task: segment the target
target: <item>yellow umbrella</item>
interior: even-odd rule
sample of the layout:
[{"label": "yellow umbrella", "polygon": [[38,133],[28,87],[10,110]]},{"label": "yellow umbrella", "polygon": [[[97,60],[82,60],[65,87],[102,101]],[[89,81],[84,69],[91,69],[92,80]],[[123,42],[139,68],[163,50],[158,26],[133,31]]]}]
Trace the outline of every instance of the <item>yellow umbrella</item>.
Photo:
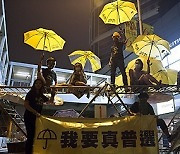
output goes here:
[{"label": "yellow umbrella", "polygon": [[48,30],[41,28],[38,29],[29,31],[25,33],[24,34],[24,43],[25,43],[33,47],[34,49],[39,50],[43,50],[51,52],[57,50],[62,50],[65,43],[65,41],[53,31],[52,30]]},{"label": "yellow umbrella", "polygon": [[136,54],[139,56],[144,57],[150,57],[158,60],[162,60],[165,57],[170,54],[170,50],[169,43],[165,40],[164,40],[158,36],[154,34],[152,35],[139,35],[135,40],[132,45],[135,53]]},{"label": "yellow umbrella", "polygon": [[166,70],[161,70],[154,74],[153,76],[158,80],[158,79],[162,80],[162,83],[172,85],[176,84],[177,80],[177,77],[178,71],[171,69],[164,69]]},{"label": "yellow umbrella", "polygon": [[178,71],[176,70],[170,69],[166,69],[168,77],[169,84],[171,85],[176,84],[177,80]]},{"label": "yellow umbrella", "polygon": [[99,16],[103,21],[106,24],[111,24],[120,25],[118,24],[123,23],[131,20],[133,16],[137,13],[136,7],[135,7],[134,3],[130,2],[123,1],[121,0],[117,0],[117,1],[110,3],[106,4],[101,12]]},{"label": "yellow umbrella", "polygon": [[89,51],[86,51],[78,50],[73,52],[69,55],[68,55],[70,59],[72,65],[73,63],[73,65],[76,64],[78,62],[82,64],[83,68],[89,68],[90,66],[90,70],[94,72],[97,70],[99,70],[101,68],[101,64],[100,60],[93,52]]}]

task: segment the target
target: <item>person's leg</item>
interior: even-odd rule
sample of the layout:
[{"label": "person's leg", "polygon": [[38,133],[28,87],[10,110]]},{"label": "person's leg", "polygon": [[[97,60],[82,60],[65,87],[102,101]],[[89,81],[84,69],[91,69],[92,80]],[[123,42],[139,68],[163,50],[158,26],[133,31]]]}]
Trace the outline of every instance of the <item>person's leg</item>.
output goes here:
[{"label": "person's leg", "polygon": [[145,74],[141,76],[140,81],[141,82],[143,82],[147,85],[153,85],[152,82],[158,85],[162,83],[158,81],[151,75],[149,74]]},{"label": "person's leg", "polygon": [[123,83],[124,85],[128,85],[127,76],[125,70],[124,63],[121,63],[123,64],[118,66],[122,75],[123,79]]},{"label": "person's leg", "polygon": [[162,83],[158,81],[152,76],[153,75],[148,74],[147,73],[147,78],[152,82],[157,84],[158,85]]},{"label": "person's leg", "polygon": [[167,136],[168,139],[170,136],[167,125],[166,124],[164,120],[162,119],[158,119],[157,117],[157,126],[161,126],[160,127],[165,135]]},{"label": "person's leg", "polygon": [[111,84],[115,84],[115,79],[116,67],[117,67],[115,62],[113,61],[112,60],[111,69]]},{"label": "person's leg", "polygon": [[148,74],[144,74],[140,76],[142,77],[139,78],[139,82],[142,86],[144,84],[147,85],[153,85],[151,81],[150,83],[149,75]]},{"label": "person's leg", "polygon": [[24,121],[25,119],[25,123],[27,134],[27,138],[25,146],[25,154],[32,154],[33,146],[34,137],[35,133],[35,122],[34,118],[26,118],[25,116]]}]

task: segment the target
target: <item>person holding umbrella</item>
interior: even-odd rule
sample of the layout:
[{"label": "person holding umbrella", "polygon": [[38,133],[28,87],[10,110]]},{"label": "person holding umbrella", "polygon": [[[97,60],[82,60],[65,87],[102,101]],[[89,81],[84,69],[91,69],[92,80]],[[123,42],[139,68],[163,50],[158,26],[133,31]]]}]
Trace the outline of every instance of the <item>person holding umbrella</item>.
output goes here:
[{"label": "person holding umbrella", "polygon": [[26,108],[24,115],[24,119],[27,133],[27,137],[25,149],[26,154],[32,154],[33,147],[33,143],[35,132],[35,126],[36,118],[41,116],[41,113],[44,102],[45,103],[53,104],[54,100],[55,92],[53,93],[51,93],[51,98],[49,99],[43,94],[44,90],[44,84],[42,80],[38,79],[36,79],[33,84],[32,88],[31,89],[27,94],[25,98],[24,104],[25,110]]},{"label": "person holding umbrella", "polygon": [[42,62],[44,58],[44,54],[41,55],[40,63],[38,65],[38,69],[37,78],[41,79],[43,82],[45,86],[45,90],[50,93],[51,91],[51,90],[50,86],[53,85],[53,81],[55,86],[57,83],[57,76],[55,72],[53,70],[54,66],[55,68],[56,63],[56,59],[52,57],[50,57],[46,60],[47,68],[41,68],[42,66]]},{"label": "person holding umbrella", "polygon": [[114,32],[112,37],[113,41],[113,44],[111,48],[111,55],[109,63],[109,65],[111,69],[111,84],[114,85],[115,83],[115,78],[116,68],[119,67],[121,73],[123,78],[123,82],[126,87],[128,85],[126,71],[125,73],[124,59],[123,52],[123,48],[126,43],[126,40],[123,38],[121,36],[118,32]]},{"label": "person holding umbrella", "polygon": [[161,84],[161,80],[159,81],[158,81],[151,75],[150,74],[150,61],[148,58],[147,63],[147,71],[143,71],[142,68],[143,70],[143,63],[141,59],[137,59],[135,62],[135,67],[134,69],[130,69],[129,71],[130,81],[130,85],[153,85],[154,82],[156,85],[160,85]]}]

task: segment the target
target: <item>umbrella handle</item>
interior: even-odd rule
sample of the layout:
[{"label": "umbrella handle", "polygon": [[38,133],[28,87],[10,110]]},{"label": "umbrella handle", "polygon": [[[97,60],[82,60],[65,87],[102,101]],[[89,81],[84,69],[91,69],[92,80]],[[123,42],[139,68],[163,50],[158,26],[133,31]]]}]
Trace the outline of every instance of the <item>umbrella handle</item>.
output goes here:
[{"label": "umbrella handle", "polygon": [[152,51],[153,41],[152,41],[150,50],[148,58],[148,61],[150,59],[151,51]]}]

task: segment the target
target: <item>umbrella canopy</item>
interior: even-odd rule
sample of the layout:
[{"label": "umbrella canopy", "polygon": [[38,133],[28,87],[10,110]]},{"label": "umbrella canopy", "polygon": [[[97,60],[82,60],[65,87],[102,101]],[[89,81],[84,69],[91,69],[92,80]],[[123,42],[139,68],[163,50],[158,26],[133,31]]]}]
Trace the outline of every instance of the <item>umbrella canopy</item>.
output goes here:
[{"label": "umbrella canopy", "polygon": [[170,69],[166,69],[168,77],[169,84],[171,85],[176,84],[177,80],[178,71],[176,70]]},{"label": "umbrella canopy", "polygon": [[154,34],[152,35],[139,35],[135,40],[132,45],[135,53],[136,54],[139,56],[144,57],[150,57],[155,59],[160,60],[164,59],[166,56],[170,54],[170,50],[169,43],[165,40],[164,40],[158,36]]},{"label": "umbrella canopy", "polygon": [[121,0],[117,0],[117,1],[110,3],[106,4],[101,12],[99,16],[103,21],[106,24],[111,24],[120,25],[118,24],[123,23],[131,20],[133,16],[137,13],[136,7],[135,7],[134,3],[130,2],[123,1]]},{"label": "umbrella canopy", "polygon": [[33,47],[34,49],[39,50],[43,50],[51,52],[57,50],[62,50],[65,43],[65,42],[61,37],[57,35],[54,31],[41,28],[38,29],[29,31],[25,33],[24,34],[24,43],[25,43]]},{"label": "umbrella canopy", "polygon": [[164,70],[160,70],[156,73],[152,75],[158,80],[162,80],[162,83],[172,85],[176,84],[177,80],[177,77],[178,71],[171,69],[166,69]]},{"label": "umbrella canopy", "polygon": [[83,68],[88,69],[90,71],[94,72],[100,69],[101,68],[101,64],[100,60],[94,53],[90,51],[85,51],[80,50],[72,52],[70,55],[68,55],[70,59],[72,65],[73,63],[73,65],[76,64],[78,62],[82,64]]}]

